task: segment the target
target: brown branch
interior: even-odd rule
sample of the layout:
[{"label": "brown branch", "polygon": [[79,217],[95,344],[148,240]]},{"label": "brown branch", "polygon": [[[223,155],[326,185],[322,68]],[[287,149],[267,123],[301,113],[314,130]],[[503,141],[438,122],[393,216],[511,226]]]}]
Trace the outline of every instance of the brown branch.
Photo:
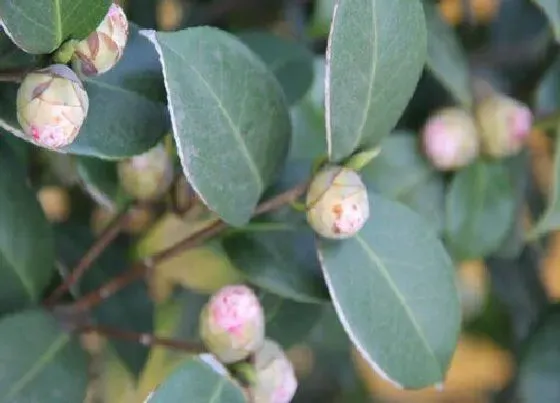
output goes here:
[{"label": "brown branch", "polygon": [[[131,283],[144,277],[157,265],[171,258],[184,251],[201,245],[209,239],[219,234],[229,227],[224,221],[217,221],[166,249],[135,264],[132,268],[121,275],[113,279],[98,289],[84,296],[73,305],[73,308],[77,310],[88,310],[96,306],[100,303]],[[295,201],[304,194],[308,186],[308,181],[298,185],[260,204],[254,213],[253,217],[270,212]]]},{"label": "brown branch", "polygon": [[74,269],[70,273],[63,283],[58,286],[44,302],[47,307],[53,306],[62,296],[66,292],[83,276],[96,260],[103,252],[116,238],[127,223],[130,204],[124,208],[112,221],[78,263]]},{"label": "brown branch", "polygon": [[158,337],[149,333],[140,333],[118,329],[102,325],[87,325],[78,329],[78,332],[83,333],[89,333],[94,332],[112,339],[118,339],[138,343],[147,347],[158,346],[162,346],[194,354],[199,354],[207,351],[201,343]]}]

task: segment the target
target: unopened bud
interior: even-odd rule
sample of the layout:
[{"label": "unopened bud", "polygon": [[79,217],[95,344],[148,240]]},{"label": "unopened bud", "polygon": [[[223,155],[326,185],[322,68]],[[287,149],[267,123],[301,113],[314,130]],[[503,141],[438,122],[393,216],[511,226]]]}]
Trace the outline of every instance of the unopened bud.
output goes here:
[{"label": "unopened bud", "polygon": [[17,97],[17,118],[28,140],[42,147],[53,149],[57,149],[71,144],[76,138],[88,112],[89,102],[87,94],[80,80],[72,70],[64,65],[55,64],[47,68],[30,73],[23,80],[18,90]]},{"label": "unopened bud", "polygon": [[443,171],[454,170],[465,166],[469,164],[478,156],[479,150],[479,142],[476,125],[473,117],[465,111],[459,108],[446,108],[439,111],[429,118],[422,131],[424,150],[428,158],[437,169]]},{"label": "unopened bud", "polygon": [[169,188],[173,181],[173,166],[172,161],[164,146],[160,143],[153,148],[142,154],[119,162],[117,169],[121,185],[126,193],[138,200],[143,201],[151,201],[156,200],[164,194]]},{"label": "unopened bud", "polygon": [[127,42],[129,26],[127,18],[122,8],[116,4],[112,4],[107,14],[95,31],[90,34],[87,38],[77,43],[74,47],[74,54],[72,58],[72,65],[75,71],[84,76],[92,76],[102,74],[114,67],[121,58],[123,54]]},{"label": "unopened bud", "polygon": [[271,340],[267,339],[260,350],[255,353],[254,360],[256,379],[251,388],[252,395],[255,403],[289,403],[293,398],[297,389],[297,381],[293,367],[291,363],[279,345]]},{"label": "unopened bud", "polygon": [[487,155],[498,158],[514,155],[520,152],[527,140],[532,126],[533,118],[531,110],[524,104],[516,100],[500,94],[494,94],[480,101],[477,107],[476,114],[480,128],[480,134],[483,151]]},{"label": "unopened bud", "polygon": [[264,339],[265,318],[261,305],[257,297],[251,289],[243,285],[232,285],[223,288],[213,295],[202,311],[200,318],[200,335],[203,342],[211,353],[215,355],[221,362],[228,364],[243,360],[260,348]]},{"label": "unopened bud", "polygon": [[356,172],[350,169],[338,166],[330,166],[321,171],[313,178],[306,197],[307,220],[311,227],[321,236],[332,239],[342,239],[352,237],[362,228],[369,216],[369,204],[367,190],[360,177]]}]

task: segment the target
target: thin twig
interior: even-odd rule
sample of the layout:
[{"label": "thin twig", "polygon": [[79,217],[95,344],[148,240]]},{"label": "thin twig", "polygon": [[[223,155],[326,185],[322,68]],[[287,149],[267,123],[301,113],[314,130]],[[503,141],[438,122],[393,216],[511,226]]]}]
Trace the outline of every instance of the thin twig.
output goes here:
[{"label": "thin twig", "polygon": [[[113,279],[98,289],[91,292],[81,298],[73,305],[73,309],[85,311],[91,309],[120,290],[133,282],[142,278],[149,274],[149,271],[159,264],[173,257],[186,250],[199,246],[209,239],[219,234],[229,227],[224,221],[218,221],[208,226],[162,251],[137,263],[129,270],[117,277]],[[257,208],[253,216],[254,217],[270,212],[295,201],[303,195],[308,187],[308,183],[304,182],[260,204]]]},{"label": "thin twig", "polygon": [[54,305],[62,296],[66,292],[85,274],[95,261],[103,252],[117,237],[127,223],[128,218],[129,206],[126,206],[112,221],[78,263],[74,269],[70,273],[63,283],[58,286],[44,302],[44,305],[49,307]]},{"label": "thin twig", "polygon": [[138,343],[147,347],[158,346],[162,346],[194,354],[199,354],[207,351],[201,343],[180,340],[158,337],[149,333],[141,333],[123,330],[102,325],[87,325],[78,329],[79,333],[88,333],[95,332],[108,338],[124,340]]}]

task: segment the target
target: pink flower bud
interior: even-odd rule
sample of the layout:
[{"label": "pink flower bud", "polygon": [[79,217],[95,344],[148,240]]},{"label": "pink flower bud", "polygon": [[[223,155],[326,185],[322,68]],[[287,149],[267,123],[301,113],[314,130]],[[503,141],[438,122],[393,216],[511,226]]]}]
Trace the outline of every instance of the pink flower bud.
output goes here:
[{"label": "pink flower bud", "polygon": [[225,286],[213,295],[202,311],[200,319],[200,337],[210,352],[216,356],[220,361],[227,364],[243,360],[258,349],[263,344],[265,323],[264,314],[258,298],[251,289],[243,285]]},{"label": "pink flower bud", "polygon": [[363,227],[369,216],[369,203],[366,188],[358,174],[350,169],[338,166],[331,166],[321,171],[314,177],[308,190],[306,202],[308,223],[321,236],[332,239],[342,239],[352,237]]},{"label": "pink flower bud", "polygon": [[479,151],[479,143],[475,121],[468,113],[461,109],[457,108],[446,108],[439,111],[430,118],[425,125],[422,133],[424,150],[428,158],[437,169],[443,171],[454,170],[465,166],[472,162],[478,155]]},{"label": "pink flower bud", "polygon": [[82,83],[74,72],[65,65],[55,64],[47,68],[32,72],[26,75],[18,90],[17,97],[17,118],[28,140],[40,146],[51,149],[57,149],[71,144],[76,138],[88,112],[89,103],[88,96]]},{"label": "pink flower bud", "polygon": [[256,379],[251,388],[252,395],[255,403],[289,403],[293,398],[297,389],[297,381],[293,367],[291,363],[279,345],[271,340],[267,339],[260,350],[256,352],[254,359],[254,363],[256,375]]},{"label": "pink flower bud", "polygon": [[516,100],[503,95],[493,94],[480,102],[476,110],[476,114],[480,128],[480,135],[482,144],[483,152],[488,155],[497,158],[510,156],[519,153],[525,144],[530,133],[533,121],[533,115],[530,109],[522,103]]},{"label": "pink flower bud", "polygon": [[122,8],[116,4],[112,4],[107,14],[96,30],[85,39],[76,44],[74,50],[75,52],[72,59],[72,65],[75,71],[82,76],[90,76],[102,74],[108,71],[119,61],[123,54],[127,42],[129,26],[127,18]]}]

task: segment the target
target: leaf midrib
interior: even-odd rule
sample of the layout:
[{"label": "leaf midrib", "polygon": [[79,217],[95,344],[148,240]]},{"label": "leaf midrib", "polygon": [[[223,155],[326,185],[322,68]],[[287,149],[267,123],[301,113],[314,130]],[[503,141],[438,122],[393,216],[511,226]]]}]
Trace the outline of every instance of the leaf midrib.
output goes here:
[{"label": "leaf midrib", "polygon": [[8,402],[25,388],[45,366],[49,364],[50,362],[62,348],[64,348],[70,339],[69,335],[63,333],[54,340],[40,357],[11,388],[2,401]]},{"label": "leaf midrib", "polygon": [[372,250],[364,239],[358,233],[355,238],[359,244],[364,250],[366,253],[377,266],[381,275],[385,278],[389,286],[393,291],[400,303],[417,333],[422,343],[433,360],[439,369],[439,377],[443,379],[443,374],[440,367],[439,362],[428,342],[423,331],[418,323],[409,307],[406,303],[406,299],[400,292],[398,288],[390,276],[388,271],[380,257]]}]

